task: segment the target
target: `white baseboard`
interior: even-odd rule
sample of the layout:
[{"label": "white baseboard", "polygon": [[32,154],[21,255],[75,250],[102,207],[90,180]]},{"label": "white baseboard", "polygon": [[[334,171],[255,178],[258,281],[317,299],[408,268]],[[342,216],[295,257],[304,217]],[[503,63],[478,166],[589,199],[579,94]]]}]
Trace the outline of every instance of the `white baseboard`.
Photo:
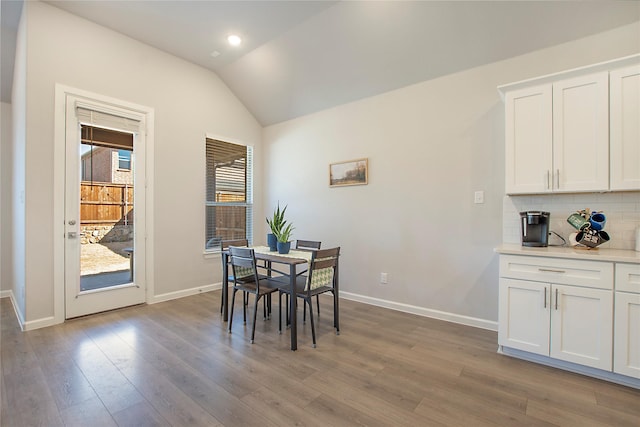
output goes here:
[{"label": "white baseboard", "polygon": [[149,304],[154,304],[180,298],[186,297],[216,290],[221,289],[221,283],[207,285],[183,290],[157,295],[152,297],[146,302]]},{"label": "white baseboard", "polygon": [[[412,314],[479,328],[488,330],[497,331],[497,322],[446,312],[380,299],[342,291],[340,294],[341,298]],[[222,283],[216,283],[208,285],[162,294],[151,297],[147,302],[149,305],[217,290],[221,289]],[[58,323],[54,317],[49,317],[26,322],[17,308],[12,291],[1,291],[0,297],[8,297],[10,298],[22,330],[30,330],[53,325]]]},{"label": "white baseboard", "polygon": [[23,331],[28,331],[46,327],[62,323],[55,318],[54,316],[28,321],[21,325]]},{"label": "white baseboard", "polygon": [[403,312],[436,319],[493,331],[498,331],[498,322],[492,321],[446,312],[385,300],[342,291],[340,291],[340,297],[345,299]]},{"label": "white baseboard", "polygon": [[14,294],[12,290],[2,291],[0,294],[3,298],[10,298],[10,300],[20,327],[22,331],[26,331],[24,317],[18,308]]}]

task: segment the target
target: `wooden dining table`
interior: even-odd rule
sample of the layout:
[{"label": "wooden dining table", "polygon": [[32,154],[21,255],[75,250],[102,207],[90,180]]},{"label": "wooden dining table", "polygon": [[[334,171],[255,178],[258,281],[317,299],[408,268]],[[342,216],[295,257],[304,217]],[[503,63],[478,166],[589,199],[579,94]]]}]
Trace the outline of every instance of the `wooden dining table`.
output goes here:
[{"label": "wooden dining table", "polygon": [[[287,277],[292,297],[290,300],[290,322],[291,350],[297,350],[297,301],[295,288],[296,280],[296,271],[298,265],[309,263],[313,252],[293,249],[287,254],[279,254],[277,251],[271,252],[268,246],[254,246],[254,250],[256,261],[265,261],[269,269],[275,264],[282,265],[286,269],[287,265],[289,272],[272,269],[283,275],[283,283],[286,283],[284,279]],[[228,308],[229,296],[228,286],[229,268],[229,251],[224,249],[221,253],[222,263],[222,288],[223,310],[223,321],[228,321],[229,312]]]}]

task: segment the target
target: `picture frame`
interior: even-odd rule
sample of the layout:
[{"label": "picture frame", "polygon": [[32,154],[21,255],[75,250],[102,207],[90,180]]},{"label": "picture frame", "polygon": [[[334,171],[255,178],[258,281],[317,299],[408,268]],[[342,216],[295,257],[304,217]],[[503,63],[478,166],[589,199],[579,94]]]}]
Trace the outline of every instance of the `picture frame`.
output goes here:
[{"label": "picture frame", "polygon": [[359,185],[364,185],[368,184],[368,158],[361,158],[347,161],[332,163],[329,166],[329,187],[337,187]]}]

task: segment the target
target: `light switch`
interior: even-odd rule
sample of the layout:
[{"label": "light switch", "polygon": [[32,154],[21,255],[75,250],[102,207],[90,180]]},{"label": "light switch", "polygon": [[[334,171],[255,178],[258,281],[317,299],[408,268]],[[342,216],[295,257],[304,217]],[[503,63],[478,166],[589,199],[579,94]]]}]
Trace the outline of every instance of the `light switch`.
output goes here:
[{"label": "light switch", "polygon": [[477,204],[483,204],[484,202],[484,191],[476,191],[474,194],[474,203]]}]

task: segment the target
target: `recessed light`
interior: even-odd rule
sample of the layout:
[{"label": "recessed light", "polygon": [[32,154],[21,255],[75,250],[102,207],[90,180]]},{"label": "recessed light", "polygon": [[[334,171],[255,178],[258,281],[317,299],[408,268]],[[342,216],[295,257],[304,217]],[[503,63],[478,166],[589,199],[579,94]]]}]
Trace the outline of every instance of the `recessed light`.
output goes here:
[{"label": "recessed light", "polygon": [[229,35],[227,39],[230,45],[231,44],[232,46],[236,46],[240,45],[242,41],[240,37],[236,35]]}]

